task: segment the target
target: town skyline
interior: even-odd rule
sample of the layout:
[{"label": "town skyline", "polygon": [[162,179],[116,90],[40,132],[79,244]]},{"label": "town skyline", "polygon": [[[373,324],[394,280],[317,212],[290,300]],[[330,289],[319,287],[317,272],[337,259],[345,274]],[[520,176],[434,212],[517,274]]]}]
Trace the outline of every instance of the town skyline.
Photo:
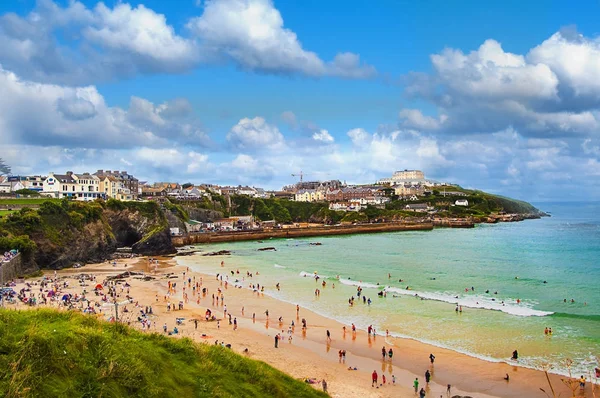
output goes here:
[{"label": "town skyline", "polygon": [[141,180],[260,186],[271,190],[295,183],[301,170],[310,180],[338,179],[353,184],[370,184],[394,171],[409,168],[424,170],[430,178],[535,202],[562,200],[600,200],[600,42],[594,17],[600,10],[597,1],[581,1],[576,9],[567,2],[487,2],[483,4],[455,5],[434,1],[435,14],[409,3],[356,1],[352,7],[340,1],[302,3],[265,0],[189,0],[170,4],[154,0],[114,1],[27,0],[0,4],[0,89],[8,100],[0,100],[0,154],[17,176],[108,169],[127,170]]}]

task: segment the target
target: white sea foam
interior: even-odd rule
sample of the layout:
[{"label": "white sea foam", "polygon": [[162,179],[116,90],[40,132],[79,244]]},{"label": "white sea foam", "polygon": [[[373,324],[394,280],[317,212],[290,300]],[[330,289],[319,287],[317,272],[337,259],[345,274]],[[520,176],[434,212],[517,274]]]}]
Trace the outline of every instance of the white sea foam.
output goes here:
[{"label": "white sea foam", "polygon": [[274,268],[285,268],[287,267],[278,264],[274,264]]},{"label": "white sea foam", "polygon": [[459,295],[453,295],[449,293],[431,292],[423,292],[419,291],[402,289],[388,286],[385,290],[393,294],[397,294],[409,296],[417,296],[421,298],[454,304],[468,308],[483,309],[500,311],[509,314],[519,316],[546,316],[554,314],[551,312],[532,309],[533,303],[523,302],[516,304],[516,300],[509,299],[511,302],[515,302],[515,304],[506,302],[502,304],[502,300],[498,298],[494,302],[490,297],[478,295],[467,296]]},{"label": "white sea foam", "polygon": [[359,286],[363,288],[375,288],[375,289],[385,287],[382,285],[378,285],[376,284],[359,281],[355,281],[350,279],[346,279],[340,278],[339,281],[340,283],[351,286]]},{"label": "white sea foam", "polygon": [[301,271],[299,275],[302,277],[308,277],[313,278],[316,276],[317,276],[321,279],[327,278],[327,276],[316,273],[311,273],[303,271]]}]

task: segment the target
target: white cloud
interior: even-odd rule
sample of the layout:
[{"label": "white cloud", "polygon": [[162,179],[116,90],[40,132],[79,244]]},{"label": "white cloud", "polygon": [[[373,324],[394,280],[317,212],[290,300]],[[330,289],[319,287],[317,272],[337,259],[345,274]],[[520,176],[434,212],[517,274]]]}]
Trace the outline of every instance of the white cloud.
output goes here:
[{"label": "white cloud", "polygon": [[350,138],[353,144],[357,146],[365,145],[369,142],[371,138],[371,134],[366,131],[365,129],[361,128],[355,128],[347,132],[347,134]]},{"label": "white cloud", "polygon": [[500,44],[494,40],[486,40],[478,50],[466,55],[459,50],[446,49],[440,54],[431,55],[431,59],[434,67],[445,83],[455,91],[470,96],[494,98],[519,98],[528,99],[533,98],[556,99],[558,79],[549,67],[543,64],[527,64],[523,56],[504,52]]},{"label": "white cloud", "polygon": [[196,62],[198,55],[195,45],[191,40],[182,38],[175,33],[173,27],[167,24],[166,17],[151,10],[142,5],[132,8],[130,4],[119,3],[112,9],[106,7],[102,2],[95,7],[93,14],[94,18],[91,26],[86,27],[83,31],[83,36],[91,42],[113,50],[130,52],[147,58],[162,66],[179,68]]},{"label": "white cloud", "polygon": [[330,135],[328,131],[324,129],[321,129],[320,131],[313,133],[312,138],[313,140],[325,143],[332,143],[334,142],[334,138]]},{"label": "white cloud", "polygon": [[589,39],[576,32],[572,32],[572,37],[568,38],[561,32],[557,32],[538,46],[532,49],[526,57],[531,63],[548,65],[559,78],[561,82],[571,88],[577,96],[585,96],[589,95],[600,101],[600,38]]},{"label": "white cloud", "polygon": [[204,7],[204,12],[200,17],[192,18],[187,26],[200,40],[203,48],[217,55],[225,55],[243,68],[258,71],[287,74],[302,74],[310,76],[324,76],[329,75],[350,78],[365,78],[375,75],[375,69],[371,66],[360,64],[359,56],[351,53],[339,53],[329,65],[323,62],[316,53],[304,49],[296,34],[291,30],[284,27],[284,22],[280,13],[274,6],[271,0],[207,0]]},{"label": "white cloud", "polygon": [[127,3],[117,2],[112,8],[100,2],[92,9],[75,0],[63,7],[50,0],[38,1],[36,8],[24,17],[9,13],[0,16],[0,63],[30,79],[61,84],[86,84],[144,73],[181,73],[211,62],[228,59],[246,70],[278,74],[297,74],[311,76],[335,76],[354,79],[369,78],[376,74],[374,67],[361,63],[359,55],[348,52],[340,53],[330,62],[324,62],[316,53],[304,49],[296,34],[284,26],[282,16],[270,0],[208,0],[204,3],[202,15],[188,19],[183,35],[178,33],[165,16],[143,5],[133,6]]},{"label": "white cloud", "polygon": [[402,109],[399,113],[399,117],[401,118],[403,127],[410,128],[426,130],[435,130],[439,129],[447,118],[445,115],[441,115],[439,119],[436,119],[432,117],[423,115],[421,111],[417,109]]},{"label": "white cloud", "polygon": [[132,97],[130,107],[127,111],[120,108],[107,106],[103,97],[94,86],[82,87],[73,87],[36,83],[19,79],[15,74],[4,70],[0,66],[0,90],[3,94],[0,98],[0,137],[4,143],[41,145],[61,145],[67,147],[104,148],[129,148],[137,146],[157,146],[172,143],[188,144],[195,146],[210,146],[211,142],[207,135],[193,123],[183,123],[167,120],[161,117],[161,110],[169,108],[169,103],[157,106],[142,98]]},{"label": "white cloud", "polygon": [[588,138],[588,139],[583,140],[582,147],[584,154],[590,154],[598,156],[600,156],[600,144],[598,145],[594,145],[592,139]]},{"label": "white cloud", "polygon": [[589,39],[577,34],[566,35],[560,31],[525,55],[507,52],[493,39],[486,40],[477,50],[466,53],[460,50],[448,48],[438,54],[431,55],[431,59],[434,70],[433,74],[413,73],[405,77],[406,95],[427,100],[437,107],[438,118],[426,116],[418,109],[404,109],[400,112],[401,126],[406,127],[460,135],[466,133],[495,132],[512,126],[525,136],[536,137],[553,137],[584,136],[600,130],[600,39]]},{"label": "white cloud", "polygon": [[241,119],[230,131],[226,137],[227,140],[233,148],[240,150],[251,150],[270,149],[272,150],[284,147],[284,138],[277,127],[266,122],[264,118],[260,117],[256,117],[252,119],[246,118]]}]

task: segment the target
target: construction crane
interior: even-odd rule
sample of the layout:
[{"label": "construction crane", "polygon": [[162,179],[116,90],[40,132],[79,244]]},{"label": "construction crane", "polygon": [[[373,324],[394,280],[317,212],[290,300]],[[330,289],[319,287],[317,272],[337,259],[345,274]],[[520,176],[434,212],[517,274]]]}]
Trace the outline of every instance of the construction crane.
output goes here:
[{"label": "construction crane", "polygon": [[297,174],[291,174],[291,176],[296,177],[300,177],[300,182],[303,182],[303,176],[306,175],[306,174],[301,171]]}]

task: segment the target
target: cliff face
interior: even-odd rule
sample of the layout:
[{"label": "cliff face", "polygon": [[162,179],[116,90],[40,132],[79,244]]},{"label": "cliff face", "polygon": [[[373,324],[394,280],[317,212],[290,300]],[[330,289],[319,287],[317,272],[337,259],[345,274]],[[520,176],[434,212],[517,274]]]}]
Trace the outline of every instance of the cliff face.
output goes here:
[{"label": "cliff face", "polygon": [[33,257],[36,268],[45,268],[58,269],[73,265],[75,263],[101,262],[110,257],[117,247],[117,243],[114,237],[107,228],[105,222],[102,220],[86,224],[80,229],[69,227],[61,228],[59,231],[61,238],[58,242],[53,234],[38,233],[31,236],[37,247]]},{"label": "cliff face", "polygon": [[106,203],[87,203],[63,201],[45,201],[39,210],[25,209],[12,215],[0,224],[0,234],[3,238],[2,243],[9,248],[19,249],[23,254],[24,263],[31,269],[47,268],[58,269],[78,263],[100,262],[110,258],[118,247],[129,246],[135,254],[156,255],[176,253],[170,238],[169,227],[164,213],[157,203],[119,202],[110,200]]},{"label": "cliff face", "polygon": [[[157,206],[149,206],[149,208],[140,208],[130,205],[123,209],[119,209],[114,207],[106,211],[107,221],[119,247],[131,247],[133,253],[145,255],[154,255],[171,254],[177,252],[170,240],[168,217],[172,217],[181,222],[177,217],[172,216],[170,212],[164,212]],[[184,231],[186,227],[181,223]]]},{"label": "cliff face", "polygon": [[189,206],[185,206],[184,208],[189,215],[190,219],[198,221],[203,222],[213,221],[217,219],[223,218],[223,212],[213,210],[196,208]]}]

